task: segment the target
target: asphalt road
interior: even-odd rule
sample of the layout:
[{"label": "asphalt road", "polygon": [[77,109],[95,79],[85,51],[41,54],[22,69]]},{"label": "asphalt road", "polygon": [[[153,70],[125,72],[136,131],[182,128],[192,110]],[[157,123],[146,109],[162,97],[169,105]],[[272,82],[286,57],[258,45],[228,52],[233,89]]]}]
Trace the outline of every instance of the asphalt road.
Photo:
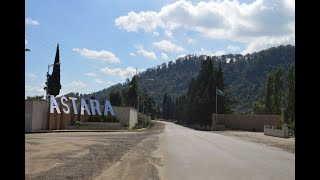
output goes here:
[{"label": "asphalt road", "polygon": [[244,140],[234,137],[226,136],[210,132],[198,131],[168,122],[162,122],[166,125],[164,131],[160,136],[159,141],[159,146],[156,154],[162,159],[163,166],[158,168],[160,179],[179,180],[185,180],[189,179],[200,180],[200,179],[223,180],[227,179],[248,180],[256,179],[263,180],[268,179],[273,180],[277,179],[286,180],[290,180],[295,179],[295,155],[284,151],[278,148]]}]

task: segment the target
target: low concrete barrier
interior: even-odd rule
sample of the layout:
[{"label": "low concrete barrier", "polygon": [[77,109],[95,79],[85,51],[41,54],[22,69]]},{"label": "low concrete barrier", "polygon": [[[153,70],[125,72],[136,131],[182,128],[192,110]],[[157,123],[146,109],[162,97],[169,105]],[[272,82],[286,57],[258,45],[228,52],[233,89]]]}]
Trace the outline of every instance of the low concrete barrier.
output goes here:
[{"label": "low concrete barrier", "polygon": [[289,137],[288,128],[288,126],[284,125],[283,124],[282,129],[277,129],[276,126],[266,125],[264,125],[264,134],[266,135],[278,137],[287,138]]}]

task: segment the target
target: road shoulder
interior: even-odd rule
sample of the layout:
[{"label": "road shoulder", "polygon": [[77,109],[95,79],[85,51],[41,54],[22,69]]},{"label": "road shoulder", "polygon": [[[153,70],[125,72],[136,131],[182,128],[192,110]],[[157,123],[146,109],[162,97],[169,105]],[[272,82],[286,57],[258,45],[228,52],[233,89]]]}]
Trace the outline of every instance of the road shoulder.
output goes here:
[{"label": "road shoulder", "polygon": [[282,138],[264,135],[264,133],[262,132],[256,132],[242,131],[229,130],[225,131],[211,131],[214,133],[229,136],[236,137],[241,139],[250,141],[263,144],[270,146],[279,148],[287,152],[289,152],[295,154],[295,139],[294,137],[288,138]]}]

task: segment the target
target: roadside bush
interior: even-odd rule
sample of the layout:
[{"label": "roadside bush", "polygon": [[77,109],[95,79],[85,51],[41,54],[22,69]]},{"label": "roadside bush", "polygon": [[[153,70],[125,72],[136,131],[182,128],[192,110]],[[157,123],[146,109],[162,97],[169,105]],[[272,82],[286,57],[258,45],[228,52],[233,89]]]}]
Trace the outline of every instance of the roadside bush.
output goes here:
[{"label": "roadside bush", "polygon": [[77,128],[81,126],[81,122],[80,121],[76,121],[74,124]]},{"label": "roadside bush", "polygon": [[103,122],[113,122],[117,123],[121,121],[115,116],[112,116],[109,112],[107,116],[102,116],[102,117]]},{"label": "roadside bush", "polygon": [[117,123],[121,121],[115,116],[112,116],[109,111],[108,115],[104,116],[106,115],[92,115],[89,117],[88,122],[113,122]]},{"label": "roadside bush", "polygon": [[102,121],[102,117],[98,115],[91,115],[88,120],[88,122],[101,122]]},{"label": "roadside bush", "polygon": [[138,113],[138,122],[135,126],[134,129],[145,128],[149,126],[151,122],[151,117],[141,113]]}]

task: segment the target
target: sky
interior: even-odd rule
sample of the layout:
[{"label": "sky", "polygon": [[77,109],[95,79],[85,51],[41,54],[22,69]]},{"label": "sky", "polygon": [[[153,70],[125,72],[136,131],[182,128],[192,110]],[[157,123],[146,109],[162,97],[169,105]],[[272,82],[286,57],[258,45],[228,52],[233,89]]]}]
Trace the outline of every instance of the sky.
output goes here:
[{"label": "sky", "polygon": [[[115,1],[99,0],[25,0],[25,47],[31,50],[25,52],[25,96],[45,95],[44,88],[49,64],[53,64],[57,45],[59,44],[61,68],[61,86],[60,95],[66,94],[70,92],[78,92],[84,94],[98,91],[118,83],[124,83],[126,78],[130,78],[137,72],[141,72],[152,67],[175,60],[179,57],[189,54],[221,55],[231,53],[244,54],[256,52],[267,48],[290,44],[295,46],[295,0],[246,0],[242,1],[216,0],[211,1],[163,0],[152,1],[148,0],[119,0]],[[51,66],[49,73],[53,72]]]}]

